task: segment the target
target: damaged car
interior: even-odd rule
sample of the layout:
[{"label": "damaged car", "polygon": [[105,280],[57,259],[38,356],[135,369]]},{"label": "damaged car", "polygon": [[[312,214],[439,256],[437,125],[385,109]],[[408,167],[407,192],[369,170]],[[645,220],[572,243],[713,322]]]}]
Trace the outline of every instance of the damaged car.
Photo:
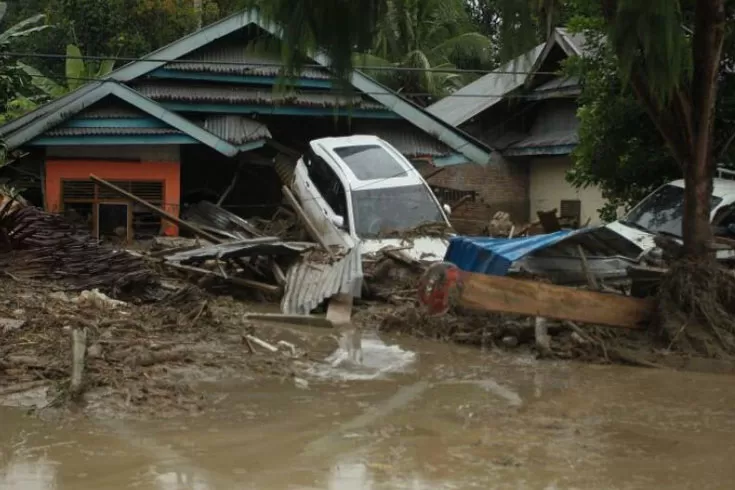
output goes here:
[{"label": "damaged car", "polygon": [[304,210],[328,245],[350,248],[360,242],[362,254],[371,254],[387,247],[401,248],[408,257],[417,260],[438,261],[443,259],[448,246],[451,227],[445,210],[421,175],[403,155],[388,143],[376,136],[358,135],[357,136],[324,138],[311,141],[309,150],[297,161],[292,188]]}]

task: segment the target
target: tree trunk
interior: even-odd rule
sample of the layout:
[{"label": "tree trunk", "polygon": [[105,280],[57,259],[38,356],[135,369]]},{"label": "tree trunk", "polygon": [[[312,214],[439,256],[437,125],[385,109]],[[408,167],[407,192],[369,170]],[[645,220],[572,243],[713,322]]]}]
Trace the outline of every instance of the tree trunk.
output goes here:
[{"label": "tree trunk", "polygon": [[693,159],[684,168],[685,186],[685,202],[683,226],[684,249],[687,256],[696,259],[706,259],[710,253],[709,245],[712,238],[712,232],[710,224],[711,200],[715,167],[713,142],[715,109],[726,22],[724,0],[698,0],[696,4],[694,33],[692,42],[693,64],[693,72],[691,92],[691,127],[693,131],[692,152]]},{"label": "tree trunk", "polygon": [[685,167],[685,191],[683,225],[684,250],[687,256],[696,259],[706,258],[711,252],[709,245],[712,239],[712,230],[710,225],[711,199],[713,187],[712,179],[714,167],[711,163],[711,153],[701,161],[695,161]]}]

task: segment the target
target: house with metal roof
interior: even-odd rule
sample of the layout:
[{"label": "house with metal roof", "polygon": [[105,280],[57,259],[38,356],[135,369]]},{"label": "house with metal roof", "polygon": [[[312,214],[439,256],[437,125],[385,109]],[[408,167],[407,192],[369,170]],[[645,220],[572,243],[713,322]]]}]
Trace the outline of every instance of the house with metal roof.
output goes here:
[{"label": "house with metal roof", "polygon": [[450,168],[433,178],[430,183],[479,192],[485,202],[485,209],[476,212],[475,218],[489,220],[495,211],[502,210],[511,213],[516,221],[536,220],[536,212],[557,209],[560,216],[579,223],[600,223],[598,211],[605,201],[597,188],[576,189],[565,180],[566,173],[572,166],[571,153],[578,143],[577,98],[580,92],[578,80],[557,75],[563,60],[573,56],[584,56],[585,36],[557,28],[547,41],[427,108],[430,113],[484,141],[502,155],[494,166],[480,169],[463,166]]},{"label": "house with metal roof", "polygon": [[[425,110],[359,71],[352,72],[348,89],[333,79],[328,58],[319,54],[304,59],[304,67],[296,77],[285,79],[280,59],[280,29],[247,10],[224,19],[187,36],[0,127],[0,137],[15,158],[6,171],[23,181],[30,199],[52,211],[75,213],[87,221],[98,236],[125,229],[129,234],[154,233],[161,222],[89,181],[90,172],[109,180],[177,215],[181,207],[205,199],[216,201],[235,182],[224,204],[241,215],[264,213],[280,203],[280,184],[272,163],[278,153],[300,154],[314,138],[374,133],[389,142],[410,159],[442,167],[461,163],[488,164],[492,150],[488,145]],[[174,226],[166,225],[169,235],[178,232]]]}]

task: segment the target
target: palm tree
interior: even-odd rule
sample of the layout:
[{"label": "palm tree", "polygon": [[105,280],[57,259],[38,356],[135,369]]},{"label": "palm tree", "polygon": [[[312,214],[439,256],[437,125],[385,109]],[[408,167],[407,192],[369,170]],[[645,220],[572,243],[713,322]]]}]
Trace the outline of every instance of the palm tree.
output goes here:
[{"label": "palm tree", "polygon": [[[421,94],[417,99],[423,101],[432,96],[443,96],[471,81],[472,77],[451,72],[459,66],[489,67],[494,55],[493,44],[490,39],[475,31],[464,5],[464,0],[409,0],[403,1],[387,0],[387,13],[379,23],[370,49],[354,57],[354,64],[381,81],[399,91]],[[370,70],[370,67],[382,68]]]},{"label": "palm tree", "polygon": [[[715,164],[713,156],[713,123],[727,21],[735,18],[735,6],[731,0],[697,0],[692,8],[687,0],[585,0],[598,9],[617,57],[620,71],[655,124],[683,172],[686,184],[685,211],[683,233],[685,253],[691,258],[704,259],[710,257],[711,230],[709,221]],[[324,50],[330,58],[338,76],[347,77],[354,66],[353,54],[369,52],[374,46],[375,34],[396,5],[408,5],[415,0],[369,0],[345,2],[341,0],[271,0],[259,3],[264,17],[282,25],[285,43],[290,46]],[[553,19],[558,9],[574,0],[499,0],[502,20],[501,35],[504,40],[523,40],[533,35],[541,13],[544,19]],[[290,69],[297,68],[300,62],[293,50],[284,52],[284,61]],[[688,18],[690,28],[682,29],[685,19],[682,9],[688,7],[693,11]]]},{"label": "palm tree", "polygon": [[69,44],[66,51],[65,70],[66,78],[65,85],[61,85],[45,75],[35,68],[23,63],[18,63],[21,68],[32,80],[32,84],[50,98],[56,98],[74,90],[83,85],[89,81],[101,78],[113,71],[115,62],[112,60],[104,60],[98,64],[90,62],[85,63],[81,51],[77,45]]}]

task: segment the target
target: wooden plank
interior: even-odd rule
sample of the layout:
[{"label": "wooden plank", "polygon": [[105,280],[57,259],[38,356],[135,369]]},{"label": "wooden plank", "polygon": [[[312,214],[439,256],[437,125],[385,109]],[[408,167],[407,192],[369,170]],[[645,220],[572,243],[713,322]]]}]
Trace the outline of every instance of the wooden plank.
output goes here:
[{"label": "wooden plank", "polygon": [[588,291],[544,283],[497,276],[462,272],[463,288],[459,303],[467,308],[487,311],[508,313],[572,321],[582,323],[627,328],[642,328],[650,319],[654,310],[654,302],[649,299],[640,299],[619,295]]},{"label": "wooden plank", "polygon": [[324,239],[315,226],[308,217],[296,198],[287,186],[282,186],[282,191],[284,196],[297,214],[312,238],[314,240],[333,258],[336,256],[326,243]]},{"label": "wooden plank", "polygon": [[340,293],[330,297],[326,317],[332,324],[339,326],[349,325],[351,322],[351,318],[353,303],[354,299],[352,295]]}]

